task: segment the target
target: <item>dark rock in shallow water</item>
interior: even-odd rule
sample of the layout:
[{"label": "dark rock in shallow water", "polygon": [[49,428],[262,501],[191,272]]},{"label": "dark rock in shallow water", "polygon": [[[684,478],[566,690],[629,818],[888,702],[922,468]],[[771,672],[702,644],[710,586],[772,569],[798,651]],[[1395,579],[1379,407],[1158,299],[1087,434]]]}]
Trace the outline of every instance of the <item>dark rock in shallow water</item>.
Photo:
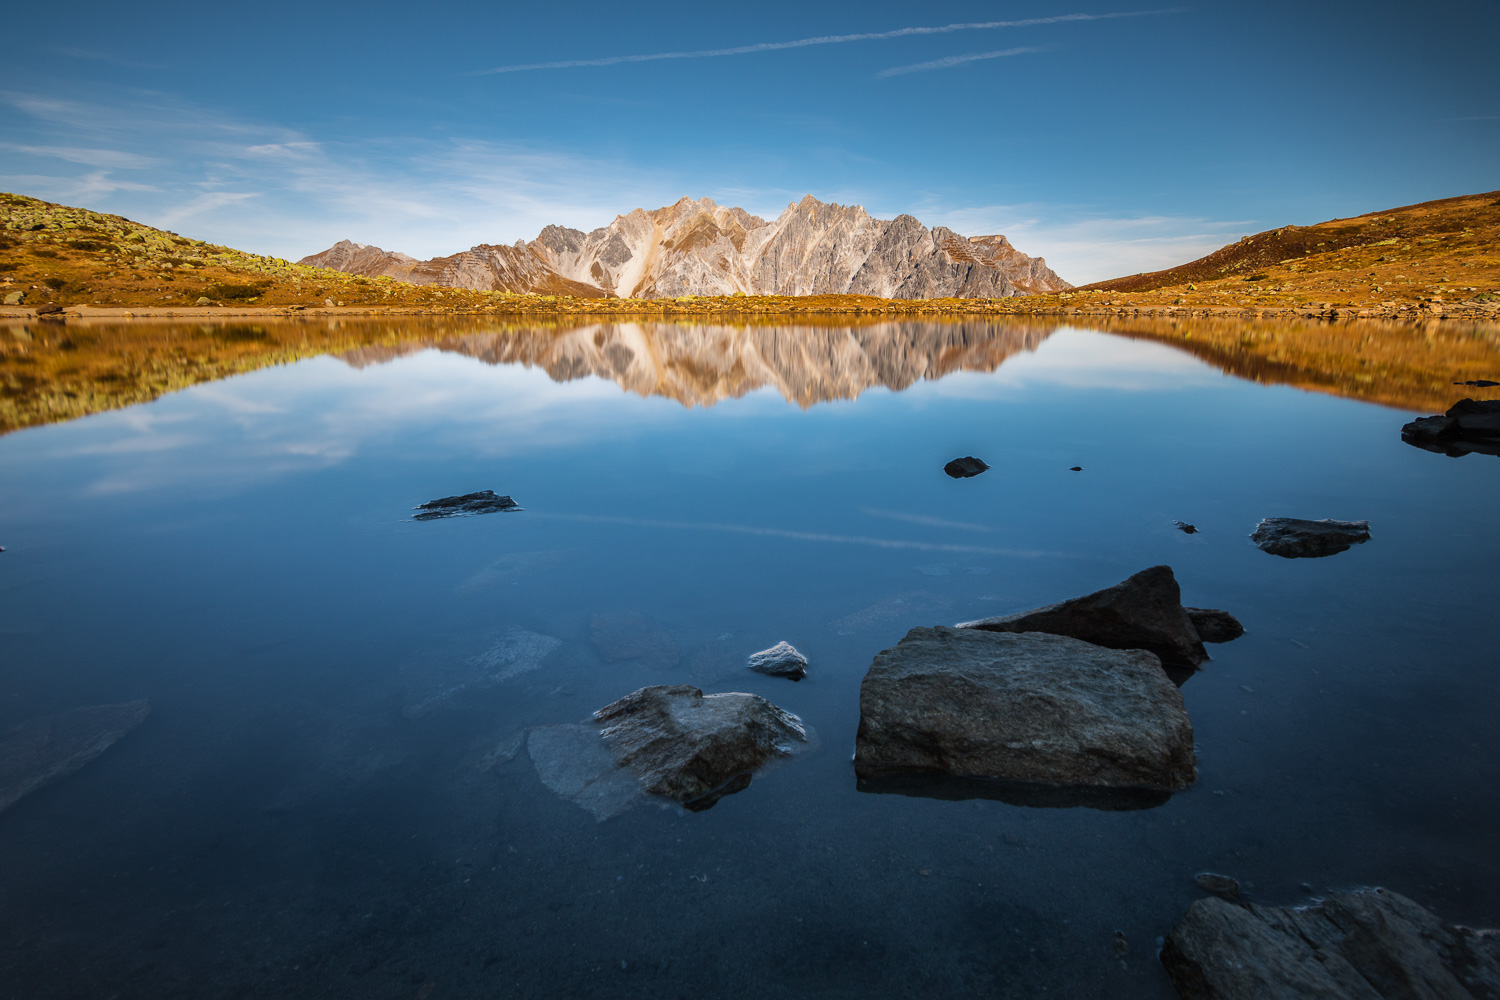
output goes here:
[{"label": "dark rock in shallow water", "polygon": [[1401,433],[1404,442],[1426,450],[1455,457],[1471,453],[1500,455],[1500,400],[1482,400],[1464,399],[1453,405],[1445,414],[1418,418],[1403,426]]},{"label": "dark rock in shallow water", "polygon": [[1194,525],[1178,520],[1174,520],[1173,525],[1186,534],[1194,534],[1199,531]]},{"label": "dark rock in shallow water", "polygon": [[1280,517],[1262,519],[1250,536],[1251,540],[1265,552],[1286,558],[1321,558],[1342,552],[1355,545],[1370,540],[1369,521],[1342,521],[1330,519],[1310,520]]},{"label": "dark rock in shallow water", "polygon": [[1195,876],[1194,882],[1199,888],[1232,901],[1239,899],[1240,889],[1238,881],[1232,877],[1214,873],[1205,872]]},{"label": "dark rock in shallow water", "polygon": [[594,717],[616,763],[635,773],[644,792],[671,799],[691,810],[707,809],[723,796],[741,790],[749,784],[750,773],[772,759],[788,756],[808,739],[800,719],[756,695],[744,693],[703,694],[700,689],[687,685],[644,687],[595,712]]},{"label": "dark rock in shallow water", "polygon": [[415,521],[507,511],[511,512],[524,510],[511,497],[498,495],[489,490],[457,496],[445,497],[422,504],[414,509],[420,512],[412,516]]},{"label": "dark rock in shallow water", "polygon": [[994,778],[1052,786],[1173,791],[1189,786],[1196,777],[1191,725],[1179,694],[1154,654],[1141,650],[1111,650],[1069,637],[1037,632],[1014,634],[937,627],[912,629],[898,645],[877,654],[862,683],[855,760],[857,776],[877,782],[899,776],[899,772],[939,772],[961,778]]},{"label": "dark rock in shallow water", "polygon": [[1411,900],[1380,888],[1333,893],[1311,905],[1300,907],[1241,906],[1218,898],[1198,899],[1168,936],[1159,957],[1183,1000],[1435,1000],[1486,1000],[1500,995],[1500,933],[1446,924]]},{"label": "dark rock in shallow water", "polygon": [[971,478],[982,473],[990,468],[984,461],[971,456],[955,459],[945,464],[944,472],[952,478]]},{"label": "dark rock in shallow water", "polygon": [[1043,632],[1072,637],[1113,649],[1142,649],[1152,651],[1167,665],[1195,668],[1208,658],[1198,633],[1180,602],[1180,589],[1169,566],[1155,566],[1135,574],[1119,584],[1094,593],[1029,611],[960,623],[956,628],[1003,632]]},{"label": "dark rock in shallow water", "polygon": [[1244,634],[1244,628],[1234,616],[1223,610],[1185,607],[1184,609],[1198,634],[1204,642],[1221,643],[1233,641]]},{"label": "dark rock in shallow water", "polygon": [[628,660],[639,660],[649,667],[660,669],[675,667],[681,659],[680,648],[670,634],[645,615],[635,612],[593,614],[590,620],[590,638],[604,662],[612,663]]},{"label": "dark rock in shallow water", "polygon": [[775,646],[751,655],[748,663],[749,669],[770,675],[787,677],[794,680],[800,680],[807,675],[807,662],[806,657],[785,641],[780,641]]},{"label": "dark rock in shallow water", "polygon": [[141,723],[150,711],[149,701],[139,700],[125,703],[78,708],[61,714],[29,720],[13,727],[0,742],[0,811],[4,811],[25,795],[71,774],[84,766]]}]

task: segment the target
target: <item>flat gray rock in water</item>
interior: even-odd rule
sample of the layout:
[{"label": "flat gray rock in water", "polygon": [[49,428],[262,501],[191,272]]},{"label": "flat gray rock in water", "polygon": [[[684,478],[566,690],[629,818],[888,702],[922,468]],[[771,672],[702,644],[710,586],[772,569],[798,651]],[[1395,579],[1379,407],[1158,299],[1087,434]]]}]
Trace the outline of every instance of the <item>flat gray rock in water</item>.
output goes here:
[{"label": "flat gray rock in water", "polygon": [[13,727],[0,742],[0,811],[4,811],[24,796],[77,771],[142,722],[151,709],[148,701],[138,700],[124,703],[77,708],[61,714],[29,720]]},{"label": "flat gray rock in water", "polygon": [[648,667],[663,669],[674,667],[680,662],[681,655],[679,647],[673,637],[648,617],[637,612],[593,614],[590,620],[590,639],[603,660],[609,663],[631,660],[639,660]]},{"label": "flat gray rock in water", "polygon": [[899,644],[878,654],[862,682],[855,759],[857,772],[864,776],[894,769],[934,771],[967,778],[995,778],[1055,785],[1176,791],[1192,783],[1196,776],[1192,729],[1180,695],[1153,654],[1142,650],[1111,650],[1073,638],[1037,632],[1017,634],[937,627],[912,629]]},{"label": "flat gray rock in water", "polygon": [[892,596],[851,614],[828,623],[840,635],[850,635],[890,620],[904,618],[908,620],[917,615],[924,615],[947,610],[953,605],[947,599],[927,591],[910,591]]},{"label": "flat gray rock in water", "polygon": [[409,719],[421,718],[452,703],[467,693],[484,689],[539,668],[546,657],[562,645],[561,640],[512,626],[501,632],[485,634],[477,653],[466,653],[455,645],[426,651],[403,664],[401,671],[407,699],[402,714]]},{"label": "flat gray rock in water", "polygon": [[961,623],[955,627],[996,632],[1041,632],[1072,637],[1113,649],[1141,649],[1150,651],[1170,666],[1195,668],[1208,659],[1198,632],[1180,602],[1180,589],[1170,567],[1162,565],[1140,571],[1119,584],[1085,596],[1023,612]]},{"label": "flat gray rock in water", "polygon": [[800,680],[807,675],[807,658],[787,642],[781,641],[774,646],[751,655],[748,662],[749,669],[766,674]]},{"label": "flat gray rock in water", "polygon": [[1370,539],[1369,521],[1342,521],[1330,519],[1309,520],[1293,518],[1276,517],[1263,519],[1249,538],[1265,552],[1287,558],[1315,558],[1333,555]]},{"label": "flat gray rock in water", "polygon": [[1180,996],[1188,1000],[1488,1000],[1500,995],[1500,933],[1448,925],[1411,900],[1382,888],[1334,893],[1310,906],[1284,908],[1234,903],[1215,898],[1197,900],[1167,938],[1160,957]]},{"label": "flat gray rock in water", "polygon": [[494,512],[514,512],[524,510],[511,497],[498,495],[489,490],[468,494],[441,498],[418,505],[415,509],[420,513],[413,514],[413,520],[427,520],[459,516],[469,516]]}]

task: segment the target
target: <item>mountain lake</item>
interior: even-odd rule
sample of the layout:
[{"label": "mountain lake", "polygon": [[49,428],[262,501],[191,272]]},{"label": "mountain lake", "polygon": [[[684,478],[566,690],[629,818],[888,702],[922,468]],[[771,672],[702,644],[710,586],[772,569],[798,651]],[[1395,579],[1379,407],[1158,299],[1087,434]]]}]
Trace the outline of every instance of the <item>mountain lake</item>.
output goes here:
[{"label": "mountain lake", "polygon": [[[1211,871],[1236,878],[1246,899],[1283,906],[1341,887],[1385,885],[1457,924],[1500,925],[1500,738],[1496,627],[1499,459],[1479,453],[1454,459],[1403,443],[1403,423],[1489,389],[1432,384],[1437,407],[1383,405],[1378,374],[1360,399],[1234,375],[1174,345],[1076,326],[922,322],[807,326],[616,323],[490,333],[385,323],[386,340],[191,386],[146,402],[0,436],[0,730],[90,706],[149,702],[149,713],[92,760],[0,811],[0,997],[678,998],[1174,997],[1156,953]],[[1186,605],[1229,610],[1247,629],[1180,687],[1196,741],[1198,780],[1155,807],[1120,811],[862,788],[851,764],[864,672],[911,629],[1018,611],[1095,591],[1160,563],[1172,566]],[[806,723],[809,745],[699,812],[641,794],[592,809],[576,793],[588,769],[550,734],[649,684],[760,694]],[[1371,540],[1326,558],[1277,558],[1247,538],[1263,517],[1369,520]],[[418,520],[418,504],[490,489],[521,509]],[[802,682],[748,671],[747,656],[786,640],[808,658]],[[972,455],[991,467],[973,479],[945,476],[944,463]]]}]

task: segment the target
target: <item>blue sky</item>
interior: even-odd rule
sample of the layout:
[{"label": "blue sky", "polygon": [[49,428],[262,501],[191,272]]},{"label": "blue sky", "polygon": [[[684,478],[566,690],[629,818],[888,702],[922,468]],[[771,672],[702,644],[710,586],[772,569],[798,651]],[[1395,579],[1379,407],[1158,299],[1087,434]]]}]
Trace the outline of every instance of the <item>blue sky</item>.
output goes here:
[{"label": "blue sky", "polygon": [[590,230],[627,211],[704,195],[771,218],[804,194],[863,206],[879,218],[906,212],[969,235],[1001,232],[1076,283],[1180,263],[1250,232],[1500,187],[1500,88],[1494,69],[1500,2],[1204,2],[1164,8],[1126,3],[989,2],[526,5],[462,0],[443,5],[260,3],[11,5],[0,85],[0,188],[116,213],[193,236],[295,259],[344,237],[424,256],[531,237],[551,221]]}]

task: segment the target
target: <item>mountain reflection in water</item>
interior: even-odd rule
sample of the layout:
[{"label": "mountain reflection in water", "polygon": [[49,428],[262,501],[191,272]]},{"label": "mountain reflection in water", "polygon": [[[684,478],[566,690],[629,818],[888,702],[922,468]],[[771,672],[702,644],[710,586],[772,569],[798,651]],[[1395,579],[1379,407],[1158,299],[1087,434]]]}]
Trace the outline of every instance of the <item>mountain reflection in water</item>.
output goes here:
[{"label": "mountain reflection in water", "polygon": [[899,391],[922,379],[935,380],[957,371],[991,372],[1017,352],[1035,350],[1057,326],[960,321],[956,322],[890,322],[864,326],[788,325],[776,327],[663,323],[600,323],[564,332],[526,330],[473,334],[439,341],[359,348],[340,356],[355,367],[380,363],[433,346],[492,364],[517,364],[544,369],[556,382],[598,375],[642,396],[660,395],[690,406],[708,406],[770,385],[786,399],[805,408],[817,403],[857,398],[866,389],[877,386]]},{"label": "mountain reflection in water", "polygon": [[771,322],[769,317],[729,317],[711,322],[579,322],[572,320],[514,322],[478,315],[308,320],[273,317],[213,322],[72,320],[65,324],[12,321],[0,325],[0,433],[145,402],[184,387],[329,353],[359,368],[431,348],[466,355],[491,364],[538,366],[559,382],[597,374],[634,393],[669,397],[689,406],[707,406],[769,385],[802,408],[821,402],[852,399],[874,385],[896,390],[958,372],[991,372],[1019,353],[1033,351],[1058,329],[1081,328],[1171,344],[1233,375],[1421,411],[1438,412],[1454,402],[1452,382],[1500,376],[1500,327],[1460,322],[1427,324],[1279,322],[1220,319],[985,319],[940,316],[906,323],[846,316]]}]

